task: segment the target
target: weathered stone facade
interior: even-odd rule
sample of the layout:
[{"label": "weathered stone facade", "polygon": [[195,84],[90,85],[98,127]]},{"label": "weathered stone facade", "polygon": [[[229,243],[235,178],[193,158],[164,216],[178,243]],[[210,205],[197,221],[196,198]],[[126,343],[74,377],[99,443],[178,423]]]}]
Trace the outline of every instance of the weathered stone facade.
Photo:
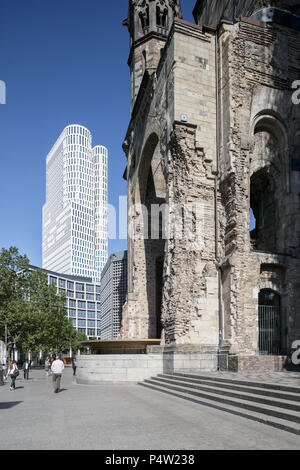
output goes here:
[{"label": "weathered stone facade", "polygon": [[[300,339],[300,171],[300,106],[292,102],[292,83],[300,77],[300,34],[293,14],[294,27],[279,19],[261,22],[249,16],[262,7],[284,7],[294,14],[299,12],[299,2],[220,2],[214,10],[214,1],[198,2],[194,11],[197,26],[182,20],[179,2],[164,1],[158,3],[165,6],[164,32],[159,28],[151,14],[157,1],[150,0],[141,2],[130,1],[128,25],[132,41],[129,63],[132,71],[132,115],[123,147],[127,155],[128,209],[128,298],[123,310],[122,338],[162,337],[163,353],[175,364],[174,355],[180,354],[180,369],[200,368],[201,359],[225,351],[231,355],[226,364],[246,364],[257,369],[259,364],[284,363],[284,359],[271,362],[259,355],[259,292],[270,292],[280,296],[280,354],[287,354],[294,339]],[[148,8],[148,30],[140,19],[140,8]],[[250,233],[250,208],[256,219],[256,229]],[[141,57],[152,57],[145,64],[142,77],[139,63]],[[183,354],[196,354],[193,367],[191,358],[184,365]],[[217,367],[217,362],[211,359],[211,369]],[[228,18],[227,10],[233,11],[232,20]]]}]

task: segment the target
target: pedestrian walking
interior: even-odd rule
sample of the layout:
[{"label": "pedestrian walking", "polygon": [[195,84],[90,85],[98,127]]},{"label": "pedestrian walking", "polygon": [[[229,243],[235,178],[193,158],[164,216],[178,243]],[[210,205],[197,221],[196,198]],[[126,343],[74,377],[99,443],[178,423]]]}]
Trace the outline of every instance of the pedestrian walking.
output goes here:
[{"label": "pedestrian walking", "polygon": [[14,360],[10,362],[10,364],[6,378],[8,378],[9,375],[11,379],[10,391],[11,390],[15,390],[15,383],[16,379],[19,374],[19,372],[16,361]]},{"label": "pedestrian walking", "polygon": [[49,358],[47,358],[45,362],[45,373],[47,378],[49,375],[49,370],[51,366],[51,362]]},{"label": "pedestrian walking", "polygon": [[53,385],[54,389],[54,393],[58,393],[60,391],[60,387],[62,375],[64,368],[64,364],[62,360],[61,361],[59,357],[57,354],[56,359],[52,364],[51,366]]},{"label": "pedestrian walking", "polygon": [[49,359],[49,364],[50,362],[49,369],[49,375],[52,375],[52,373],[51,369],[52,365],[55,360],[55,356],[51,356]]},{"label": "pedestrian walking", "polygon": [[24,380],[28,380],[29,379],[29,375],[30,363],[28,359],[24,362],[23,366]]},{"label": "pedestrian walking", "polygon": [[76,358],[73,358],[72,360],[73,376],[76,376],[77,363]]}]

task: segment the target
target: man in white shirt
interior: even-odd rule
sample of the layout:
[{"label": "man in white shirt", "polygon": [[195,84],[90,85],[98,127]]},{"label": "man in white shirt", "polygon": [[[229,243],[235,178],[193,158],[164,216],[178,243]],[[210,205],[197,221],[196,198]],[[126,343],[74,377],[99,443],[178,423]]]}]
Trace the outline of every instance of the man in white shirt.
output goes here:
[{"label": "man in white shirt", "polygon": [[61,381],[62,373],[64,369],[64,365],[63,361],[60,360],[59,356],[56,356],[56,360],[54,361],[53,362],[51,367],[53,383],[54,391],[54,393],[58,393],[60,390],[60,385]]}]

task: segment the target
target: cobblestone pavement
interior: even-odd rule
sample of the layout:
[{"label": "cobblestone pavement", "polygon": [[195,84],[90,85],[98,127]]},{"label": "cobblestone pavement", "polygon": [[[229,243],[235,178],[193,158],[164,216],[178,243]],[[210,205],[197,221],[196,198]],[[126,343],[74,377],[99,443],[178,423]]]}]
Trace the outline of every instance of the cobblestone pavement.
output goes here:
[{"label": "cobblestone pavement", "polygon": [[79,385],[73,380],[71,369],[66,369],[62,382],[62,391],[58,394],[53,394],[51,377],[46,378],[43,371],[33,371],[29,381],[24,381],[22,377],[18,378],[15,391],[9,391],[9,382],[0,388],[0,414],[1,418],[0,439],[2,449],[55,449],[144,450],[197,450],[208,449],[212,450],[247,449],[300,449],[300,438],[292,434],[240,417],[136,385],[127,386],[115,385],[89,386]]},{"label": "cobblestone pavement", "polygon": [[265,372],[242,372],[236,373],[232,372],[215,372],[199,373],[200,376],[209,376],[219,378],[249,381],[270,383],[300,387],[300,372],[272,372],[269,371]]}]

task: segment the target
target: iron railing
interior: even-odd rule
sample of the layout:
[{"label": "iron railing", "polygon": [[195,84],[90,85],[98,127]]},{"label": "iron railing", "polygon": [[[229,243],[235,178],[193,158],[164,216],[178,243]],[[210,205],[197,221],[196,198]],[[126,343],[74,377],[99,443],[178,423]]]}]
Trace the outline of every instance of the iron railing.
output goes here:
[{"label": "iron railing", "polygon": [[277,355],[281,354],[281,332],[280,311],[280,307],[260,305],[259,308],[259,348],[260,354],[273,355]]}]

